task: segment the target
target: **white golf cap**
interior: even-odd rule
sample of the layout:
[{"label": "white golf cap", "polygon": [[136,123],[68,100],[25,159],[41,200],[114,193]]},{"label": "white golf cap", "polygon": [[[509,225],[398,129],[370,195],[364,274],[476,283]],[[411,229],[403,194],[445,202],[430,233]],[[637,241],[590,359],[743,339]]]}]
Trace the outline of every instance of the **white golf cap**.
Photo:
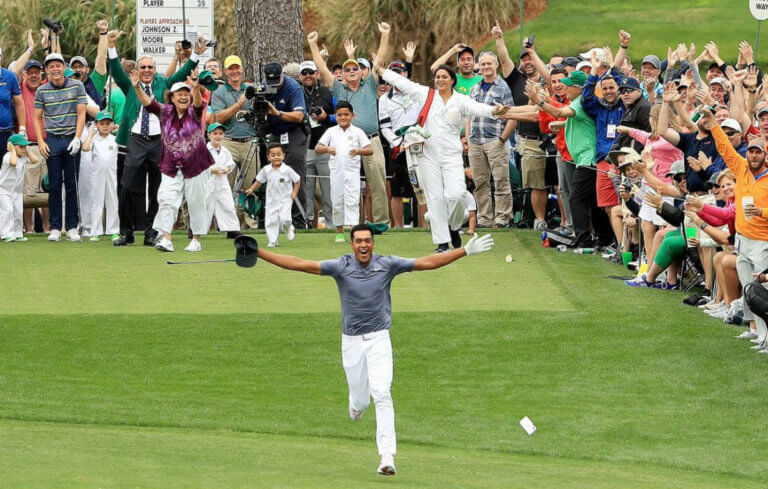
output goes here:
[{"label": "white golf cap", "polygon": [[714,77],[710,83],[710,85],[714,84],[718,84],[722,86],[723,88],[727,89],[731,86],[729,82],[726,78],[722,77]]},{"label": "white golf cap", "polygon": [[726,119],[720,124],[722,128],[729,128],[737,132],[741,133],[742,129],[739,122],[736,120],[732,118],[727,118],[729,119]]},{"label": "white golf cap", "polygon": [[66,65],[66,63],[63,57],[60,53],[52,53],[47,55],[44,61],[44,65],[47,66],[48,63],[54,61],[58,61]]},{"label": "white golf cap", "polygon": [[580,53],[580,57],[586,60],[590,60],[593,52],[595,53],[599,61],[604,62],[606,61],[606,56],[604,50],[601,48],[593,48],[583,53]]},{"label": "white golf cap", "polygon": [[577,70],[580,70],[585,67],[590,68],[592,67],[591,62],[587,61],[582,61],[578,63],[576,67]]},{"label": "white golf cap", "polygon": [[191,91],[191,87],[185,83],[183,82],[175,82],[171,87],[169,92],[173,93],[180,90],[186,90]]},{"label": "white golf cap", "polygon": [[300,72],[306,69],[309,69],[313,71],[317,71],[317,69],[316,65],[313,61],[309,60],[310,61],[303,61],[299,66],[299,72]]}]

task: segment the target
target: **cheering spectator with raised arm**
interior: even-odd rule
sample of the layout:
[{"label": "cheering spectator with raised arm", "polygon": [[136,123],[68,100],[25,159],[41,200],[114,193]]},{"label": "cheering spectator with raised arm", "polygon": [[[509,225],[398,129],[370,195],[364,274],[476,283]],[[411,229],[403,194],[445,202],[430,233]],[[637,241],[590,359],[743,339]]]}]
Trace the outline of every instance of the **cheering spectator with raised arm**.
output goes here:
[{"label": "cheering spectator with raised arm", "polygon": [[440,65],[448,64],[452,57],[456,55],[457,77],[456,91],[465,95],[469,95],[472,88],[482,80],[482,76],[475,72],[475,52],[470,46],[464,43],[458,43],[449,49],[430,66],[431,73],[434,73]]}]

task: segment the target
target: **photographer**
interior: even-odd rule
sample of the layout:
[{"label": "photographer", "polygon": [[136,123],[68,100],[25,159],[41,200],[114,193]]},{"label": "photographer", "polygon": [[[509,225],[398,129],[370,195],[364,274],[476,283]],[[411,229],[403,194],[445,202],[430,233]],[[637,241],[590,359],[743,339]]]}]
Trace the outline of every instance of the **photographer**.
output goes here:
[{"label": "photographer", "polygon": [[[298,173],[301,179],[301,186],[297,199],[303,209],[307,208],[305,192],[306,166],[305,162],[308,140],[308,132],[305,132],[304,121],[306,110],[303,92],[300,85],[293,79],[283,75],[281,63],[271,62],[264,66],[264,76],[267,92],[274,88],[276,92],[271,98],[274,102],[268,101],[268,120],[271,136],[270,141],[279,143],[283,146],[285,154],[284,163]],[[292,211],[292,221],[295,228],[305,230],[308,226],[306,220],[298,206],[294,205]]]},{"label": "photographer", "polygon": [[[243,82],[243,69],[241,59],[236,54],[225,57],[224,68],[228,81],[212,94],[210,108],[213,114],[214,121],[225,126],[225,138],[221,144],[232,154],[237,170],[242,171],[247,167],[247,173],[244,180],[246,185],[250,185],[256,177],[255,153],[247,160],[252,141],[256,135],[255,130],[245,120],[239,120],[235,117],[238,112],[251,110],[251,102],[247,100],[245,95],[247,86]],[[249,228],[254,229],[258,227],[258,223],[243,213],[243,209],[238,206],[237,213],[243,229]],[[237,191],[233,186],[238,171],[229,172],[230,185]]]},{"label": "photographer", "polygon": [[334,125],[334,100],[332,92],[326,87],[318,83],[317,67],[313,61],[304,61],[300,66],[300,80],[304,94],[305,104],[308,109],[311,130],[310,141],[306,156],[306,166],[307,178],[305,190],[307,220],[312,221],[314,217],[315,189],[316,180],[319,180],[322,202],[326,224],[329,228],[334,226],[332,219],[332,207],[330,189],[329,154],[320,155],[313,150],[325,130]]}]

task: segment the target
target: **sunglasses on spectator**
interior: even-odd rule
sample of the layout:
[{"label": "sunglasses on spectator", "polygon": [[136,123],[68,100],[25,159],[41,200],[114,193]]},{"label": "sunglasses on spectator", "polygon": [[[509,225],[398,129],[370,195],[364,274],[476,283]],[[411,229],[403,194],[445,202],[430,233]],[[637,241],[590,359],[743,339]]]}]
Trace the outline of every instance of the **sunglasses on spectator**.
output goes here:
[{"label": "sunglasses on spectator", "polygon": [[141,65],[139,68],[143,70],[153,69],[155,67],[152,65]]},{"label": "sunglasses on spectator", "polygon": [[348,73],[351,72],[355,72],[359,71],[359,67],[351,67],[349,68],[344,68],[344,70],[343,71]]},{"label": "sunglasses on spectator", "polygon": [[685,176],[684,174],[678,174],[674,176],[673,179],[675,182],[680,183],[684,180]]},{"label": "sunglasses on spectator", "polygon": [[719,189],[721,186],[717,184],[710,184],[713,189]]},{"label": "sunglasses on spectator", "polygon": [[734,131],[724,131],[725,135],[729,137],[734,135],[735,134],[737,133]]},{"label": "sunglasses on spectator", "polygon": [[624,88],[620,88],[619,91],[620,94],[630,93],[634,91],[636,89],[626,87]]},{"label": "sunglasses on spectator", "polygon": [[310,75],[312,75],[316,73],[315,71],[308,69],[304,69],[306,70],[302,70],[300,74],[303,76]]}]

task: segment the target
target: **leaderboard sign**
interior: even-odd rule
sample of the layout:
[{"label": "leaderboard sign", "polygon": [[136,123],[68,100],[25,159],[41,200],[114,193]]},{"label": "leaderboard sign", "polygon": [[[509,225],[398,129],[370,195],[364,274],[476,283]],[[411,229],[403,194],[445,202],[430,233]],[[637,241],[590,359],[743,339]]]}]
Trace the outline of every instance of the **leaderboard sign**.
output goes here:
[{"label": "leaderboard sign", "polygon": [[[144,55],[153,57],[156,63],[158,73],[163,74],[175,55],[175,42],[183,40],[186,26],[186,39],[195,42],[200,31],[208,39],[214,39],[214,0],[137,0],[136,17],[137,21],[136,38],[136,47],[137,59]],[[213,48],[209,48],[201,58],[206,59],[214,56]],[[183,16],[184,11],[186,15],[186,20]]]}]

